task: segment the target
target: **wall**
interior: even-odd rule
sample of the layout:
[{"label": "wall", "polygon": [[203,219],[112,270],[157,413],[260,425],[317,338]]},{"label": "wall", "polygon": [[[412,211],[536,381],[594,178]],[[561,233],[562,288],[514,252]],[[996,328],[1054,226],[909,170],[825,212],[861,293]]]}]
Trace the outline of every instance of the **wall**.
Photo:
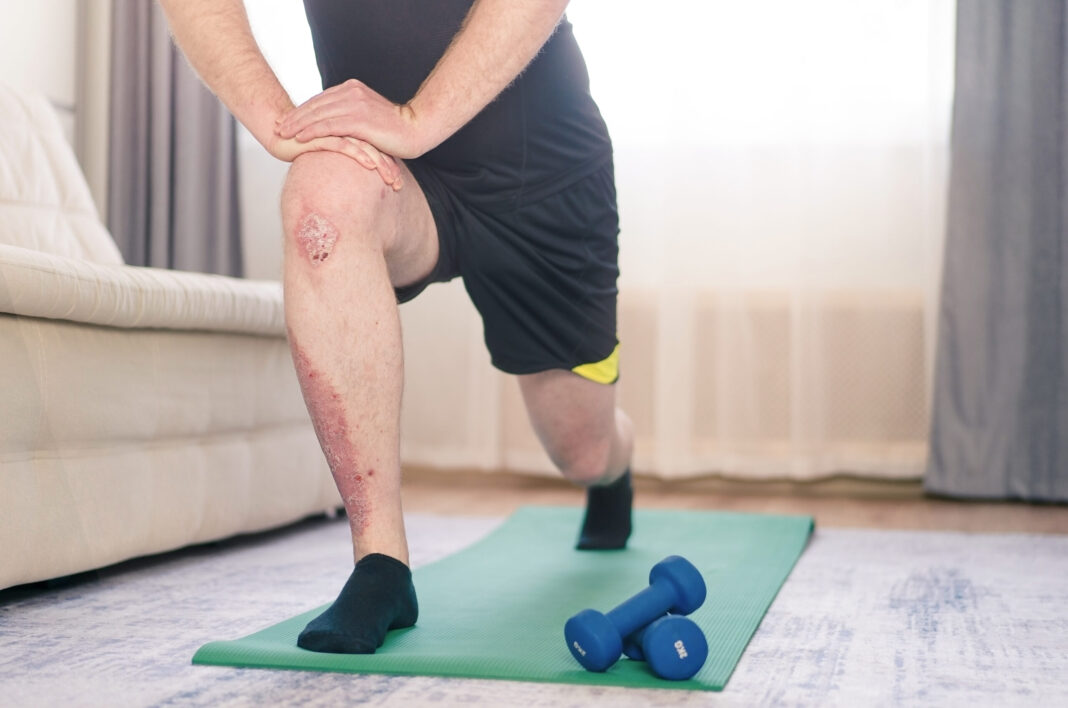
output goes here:
[{"label": "wall", "polygon": [[[625,343],[619,396],[636,423],[636,471],[678,478],[717,472],[752,478],[783,477],[808,479],[841,472],[893,478],[918,478],[925,462],[945,172],[943,121],[951,94],[952,3],[921,0],[866,3],[826,0],[815,5],[857,31],[842,40],[858,51],[869,33],[882,43],[868,52],[881,68],[874,82],[830,47],[814,52],[820,71],[800,65],[790,81],[781,80],[781,63],[747,38],[763,32],[761,12],[722,0],[714,12],[745,16],[753,31],[735,39],[726,53],[698,43],[691,48],[707,64],[706,49],[721,68],[713,105],[690,111],[690,119],[716,118],[725,128],[687,146],[665,177],[662,139],[679,136],[670,113],[633,111],[633,72],[621,70],[633,49],[610,29],[592,47],[595,92],[618,83],[617,100],[602,105],[613,131],[623,227],[620,334]],[[552,469],[530,428],[515,380],[490,368],[478,319],[459,282],[431,287],[423,297],[402,307],[406,382],[402,415],[402,459],[409,464],[548,472]],[[281,233],[277,203],[286,168],[246,137],[241,154],[246,271],[250,277],[277,278],[281,271]],[[312,57],[297,0],[250,6],[253,30],[280,78],[297,103],[316,93]],[[763,74],[738,72],[733,53],[759,55]],[[584,28],[607,27],[591,14],[583,23],[576,3],[571,18]],[[781,0],[774,5],[800,16],[809,13]],[[883,88],[871,95],[855,91],[866,82]],[[676,12],[705,12],[678,0]],[[761,111],[749,110],[760,97],[772,108]],[[888,104],[904,103],[908,111],[887,113]],[[633,27],[648,19],[635,10]]]},{"label": "wall", "polygon": [[[279,199],[288,165],[271,157],[242,126],[239,130],[239,163],[245,276],[254,279],[280,279],[282,270],[282,230],[279,207]],[[294,102],[299,104],[319,92],[320,86],[310,31],[300,0],[277,0],[271,3],[247,3],[246,8],[252,30],[265,57]]]},{"label": "wall", "polygon": [[281,280],[282,275],[282,228],[280,210],[280,196],[288,165],[272,157],[243,126],[238,125],[239,183],[244,276],[250,279]]},{"label": "wall", "polygon": [[77,30],[78,0],[39,0],[35,2],[8,2],[4,9],[4,20],[0,26],[0,80],[22,90],[34,89],[43,92],[59,110],[68,139],[74,141],[77,71],[76,55],[78,44]]},{"label": "wall", "polygon": [[111,3],[100,0],[39,0],[35,2],[8,3],[4,12],[4,22],[0,24],[0,80],[19,89],[40,91],[56,107],[67,138],[74,147],[84,171],[99,212],[103,215],[106,202],[110,25]]}]

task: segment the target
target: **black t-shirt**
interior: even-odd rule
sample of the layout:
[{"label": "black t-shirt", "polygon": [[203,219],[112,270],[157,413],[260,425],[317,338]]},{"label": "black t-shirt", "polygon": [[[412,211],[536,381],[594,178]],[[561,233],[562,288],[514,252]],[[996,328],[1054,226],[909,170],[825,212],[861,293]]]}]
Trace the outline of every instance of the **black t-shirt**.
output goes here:
[{"label": "black t-shirt", "polygon": [[[587,69],[566,17],[539,53],[520,76],[470,122],[436,148],[419,159],[435,168],[444,182],[478,202],[529,201],[560,190],[597,169],[611,157],[611,142],[598,109],[590,95]],[[410,101],[457,33],[474,0],[304,0],[324,89],[354,77],[397,104]]]}]

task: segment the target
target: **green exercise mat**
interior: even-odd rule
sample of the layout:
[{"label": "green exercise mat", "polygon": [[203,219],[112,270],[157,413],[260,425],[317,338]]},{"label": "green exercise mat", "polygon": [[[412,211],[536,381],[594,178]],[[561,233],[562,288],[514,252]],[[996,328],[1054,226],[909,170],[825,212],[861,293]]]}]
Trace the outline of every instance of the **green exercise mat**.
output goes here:
[{"label": "green exercise mat", "polygon": [[[413,572],[421,611],[416,627],[392,632],[375,655],[342,655],[308,652],[294,644],[303,626],[325,608],[313,610],[238,640],[213,642],[202,647],[193,658],[195,664],[343,672],[442,676],[643,687],[722,690],[764,614],[802,552],[813,529],[812,517],[714,512],[645,510],[635,511],[635,529],[627,550],[593,552],[572,550],[583,511],[573,508],[523,507],[481,542]],[[649,672],[646,664],[623,658],[603,674],[586,671],[570,655],[562,632],[568,617],[585,608],[609,610],[647,585],[650,567],[670,554],[686,557],[701,571],[709,588],[705,603],[690,616],[705,632],[709,646],[708,660],[694,679],[679,682],[662,680]]]}]

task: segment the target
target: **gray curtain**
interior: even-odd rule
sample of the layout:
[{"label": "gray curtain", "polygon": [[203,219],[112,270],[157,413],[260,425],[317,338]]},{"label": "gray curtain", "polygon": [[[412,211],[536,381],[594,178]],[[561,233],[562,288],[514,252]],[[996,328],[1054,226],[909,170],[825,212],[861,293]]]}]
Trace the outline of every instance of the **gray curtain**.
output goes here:
[{"label": "gray curtain", "polygon": [[1068,11],[1064,0],[958,0],[956,75],[947,235],[935,377],[930,461],[925,484],[930,491],[953,496],[1068,501],[1068,130]]},{"label": "gray curtain", "polygon": [[242,269],[235,120],[220,102],[204,87],[170,39],[165,18],[154,0],[113,0],[112,80],[109,172],[108,225],[128,264],[240,276]]}]

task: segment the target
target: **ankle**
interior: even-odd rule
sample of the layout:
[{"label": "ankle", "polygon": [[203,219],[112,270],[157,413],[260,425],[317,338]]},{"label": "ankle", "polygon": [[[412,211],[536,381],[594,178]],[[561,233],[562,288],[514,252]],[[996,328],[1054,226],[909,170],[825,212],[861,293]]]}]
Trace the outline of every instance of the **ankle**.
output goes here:
[{"label": "ankle", "polygon": [[393,549],[377,547],[375,548],[369,548],[365,546],[356,546],[354,543],[354,564],[358,565],[367,558],[374,556],[379,556],[384,558],[388,558],[410,568],[410,558],[406,547],[402,549]]}]

